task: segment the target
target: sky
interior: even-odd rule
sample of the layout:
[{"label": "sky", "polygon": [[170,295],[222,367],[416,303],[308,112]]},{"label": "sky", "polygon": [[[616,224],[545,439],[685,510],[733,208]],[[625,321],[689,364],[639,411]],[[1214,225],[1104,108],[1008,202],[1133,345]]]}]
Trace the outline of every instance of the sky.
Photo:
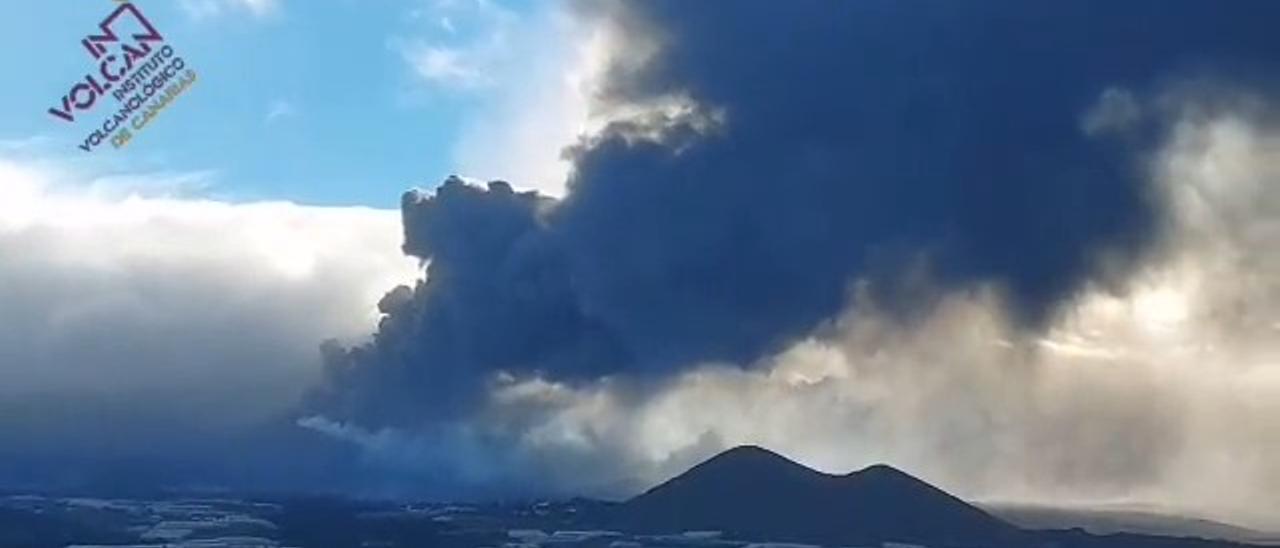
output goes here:
[{"label": "sky", "polygon": [[96,69],[79,43],[117,3],[95,3],[33,2],[0,21],[1,61],[11,75],[0,121],[0,487],[115,492],[154,487],[320,491],[360,496],[471,499],[517,496],[629,496],[729,446],[758,443],[831,473],[885,461],[969,499],[1150,506],[1280,530],[1280,256],[1280,118],[1273,2],[1180,0],[1058,3],[765,2],[416,0],[392,1],[195,0],[136,2],[196,78],[123,147],[77,148],[116,104],[112,99],[72,124],[50,115],[77,77]]},{"label": "sky", "polygon": [[[278,0],[187,0],[138,4],[200,76],[200,85],[182,98],[186,108],[172,109],[147,137],[130,143],[127,150],[83,155],[74,159],[118,171],[217,172],[216,187],[209,192],[231,201],[288,200],[317,205],[364,205],[394,209],[400,192],[412,184],[431,186],[449,174],[466,170],[473,176],[505,177],[556,168],[556,148],[572,137],[557,127],[534,128],[535,135],[516,137],[499,135],[486,115],[525,100],[515,94],[562,94],[567,83],[549,72],[575,62],[563,41],[571,24],[553,4],[519,1],[330,2],[289,6]],[[79,42],[112,8],[113,2],[105,0],[71,8],[66,3],[36,3],[19,9],[2,23],[7,70],[23,75],[4,106],[2,139],[19,142],[38,140],[43,151],[74,156],[88,126],[62,123],[45,112],[90,65]],[[548,168],[528,169],[485,157],[500,147],[544,147]],[[525,185],[553,185],[552,177],[540,173]]]}]

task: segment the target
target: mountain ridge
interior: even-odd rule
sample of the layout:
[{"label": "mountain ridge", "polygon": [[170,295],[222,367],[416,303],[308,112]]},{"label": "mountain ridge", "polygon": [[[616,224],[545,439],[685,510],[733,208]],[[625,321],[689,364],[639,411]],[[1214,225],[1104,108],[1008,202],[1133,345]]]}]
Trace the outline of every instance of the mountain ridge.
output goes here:
[{"label": "mountain ridge", "polygon": [[720,530],[733,535],[777,541],[830,543],[911,542],[937,546],[966,545],[976,541],[993,547],[1006,545],[1021,532],[1015,527],[907,473],[882,463],[844,474],[832,474],[814,470],[777,453],[757,446],[739,446],[721,453],[621,504],[619,524],[626,529],[670,533],[692,530]]}]

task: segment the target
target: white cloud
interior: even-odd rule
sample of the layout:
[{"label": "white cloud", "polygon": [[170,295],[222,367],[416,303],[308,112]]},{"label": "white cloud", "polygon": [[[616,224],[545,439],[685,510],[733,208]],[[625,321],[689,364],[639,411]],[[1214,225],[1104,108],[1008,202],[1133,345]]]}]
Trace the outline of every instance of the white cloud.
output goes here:
[{"label": "white cloud", "polygon": [[180,5],[189,16],[196,19],[205,19],[229,13],[242,12],[258,17],[266,17],[279,12],[282,7],[282,0],[181,0]]},{"label": "white cloud", "polygon": [[405,59],[419,76],[429,83],[452,89],[472,89],[482,87],[493,83],[486,75],[485,61],[478,52],[470,50],[430,45],[423,42],[416,42],[403,46],[402,53]]},{"label": "white cloud", "polygon": [[518,62],[523,53],[513,46],[511,39],[522,22],[516,13],[495,2],[487,0],[447,1],[436,0],[425,7],[410,11],[410,19],[430,21],[430,27],[420,30],[422,35],[410,38],[395,37],[389,43],[423,82],[434,89],[454,92],[486,89],[499,84],[512,65]]},{"label": "white cloud", "polygon": [[265,119],[265,124],[271,124],[287,118],[295,117],[299,115],[299,109],[293,102],[281,99],[272,102],[268,109]]},{"label": "white cloud", "polygon": [[52,141],[51,137],[40,135],[28,137],[9,139],[0,139],[0,152],[15,152],[32,151],[47,147]]},{"label": "white cloud", "polygon": [[[210,175],[135,175],[96,179],[0,157],[0,407],[53,405],[77,413],[95,413],[92,402],[111,401],[136,417],[190,417],[190,428],[249,423],[290,408],[319,374],[319,344],[329,336],[352,340],[367,336],[376,321],[375,304],[387,288],[411,280],[419,271],[401,252],[398,213],[354,207],[330,208],[274,202],[236,204],[182,196],[207,184]],[[56,425],[50,443],[74,443],[75,419]],[[132,423],[121,422],[119,444],[138,442],[128,431]],[[18,415],[5,415],[3,432]]]}]

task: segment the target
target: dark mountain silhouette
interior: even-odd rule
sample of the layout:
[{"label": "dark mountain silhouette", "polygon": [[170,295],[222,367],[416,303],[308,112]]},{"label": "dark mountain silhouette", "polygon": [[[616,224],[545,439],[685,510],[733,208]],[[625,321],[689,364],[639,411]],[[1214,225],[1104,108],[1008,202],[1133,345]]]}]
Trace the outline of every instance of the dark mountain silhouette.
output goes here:
[{"label": "dark mountain silhouette", "polygon": [[1022,544],[1022,531],[957,498],[892,467],[880,465],[844,475],[833,475],[815,471],[760,447],[743,446],[725,452],[619,506],[615,524],[628,530],[661,533],[671,533],[692,530],[719,530],[740,538],[832,544],[895,541],[941,546],[1009,546]]},{"label": "dark mountain silhouette", "polygon": [[877,546],[886,541],[942,548],[1247,548],[1249,544],[1193,538],[1125,533],[1096,535],[1079,528],[1043,531],[1023,530],[908,474],[881,464],[841,476],[818,472],[765,449],[750,445],[728,450],[624,503],[598,507],[601,525],[638,533],[666,534],[715,529],[740,540],[811,543],[830,546],[841,545]]}]

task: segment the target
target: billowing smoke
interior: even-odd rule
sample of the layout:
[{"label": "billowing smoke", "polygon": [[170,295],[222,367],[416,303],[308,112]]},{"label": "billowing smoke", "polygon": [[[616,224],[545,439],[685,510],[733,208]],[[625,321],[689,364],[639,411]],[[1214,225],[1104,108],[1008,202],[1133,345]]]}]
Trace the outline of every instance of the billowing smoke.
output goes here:
[{"label": "billowing smoke", "polygon": [[[594,108],[604,127],[573,146],[569,194],[560,202],[491,182],[486,189],[453,178],[432,193],[410,192],[404,199],[405,252],[429,264],[425,280],[386,295],[380,328],[368,345],[325,347],[329,381],[313,395],[306,426],[403,455],[458,453],[452,466],[477,470],[476,482],[551,483],[540,488],[624,492],[728,443],[762,441],[834,468],[888,458],[971,493],[1045,493],[1064,486],[1113,497],[1169,482],[1230,412],[1265,418],[1264,398],[1214,407],[1272,346],[1275,265],[1243,251],[1262,241],[1275,194],[1254,178],[1273,174],[1270,130],[1239,115],[1266,110],[1254,100],[1208,100],[1209,90],[1159,94],[1165,83],[1191,75],[1241,78],[1276,65],[1268,26],[1280,5],[1260,1],[1225,6],[1200,2],[926,4],[890,1],[705,3],[673,1],[589,4],[581,14],[612,31],[616,53]],[[1233,472],[1280,483],[1258,444],[1225,457],[1255,463]],[[1214,381],[1197,383],[1198,366]]]},{"label": "billowing smoke", "polygon": [[[1156,201],[1167,214],[1162,242],[1114,291],[1090,284],[1061,305],[1062,312],[1040,331],[1026,331],[1006,309],[994,284],[943,292],[927,312],[905,323],[862,283],[837,318],[746,371],[732,363],[703,363],[646,397],[637,398],[614,380],[578,387],[541,380],[516,383],[498,390],[480,423],[493,432],[519,431],[516,447],[540,458],[536,470],[574,488],[640,488],[728,445],[756,443],[774,447],[824,470],[845,471],[876,462],[894,462],[968,496],[1053,502],[1150,502],[1273,528],[1279,525],[1280,443],[1280,319],[1280,255],[1273,244],[1280,231],[1280,130],[1274,112],[1259,96],[1219,90],[1183,89],[1144,100],[1117,88],[1107,91],[1081,122],[1096,121],[1119,96],[1133,103],[1135,117],[1175,120],[1158,148],[1142,158]],[[1139,129],[1134,122],[1113,126],[1108,139]],[[919,288],[940,291],[927,275],[919,275]]]}]

